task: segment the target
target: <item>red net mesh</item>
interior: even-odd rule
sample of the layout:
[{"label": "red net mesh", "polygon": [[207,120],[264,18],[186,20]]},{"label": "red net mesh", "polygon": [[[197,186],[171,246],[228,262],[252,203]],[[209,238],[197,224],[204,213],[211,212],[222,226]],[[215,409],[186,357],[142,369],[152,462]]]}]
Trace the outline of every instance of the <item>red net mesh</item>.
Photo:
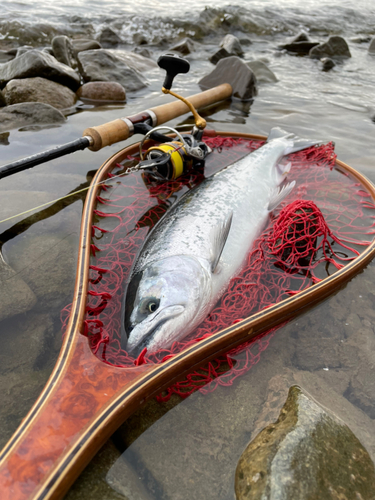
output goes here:
[{"label": "red net mesh", "polygon": [[[297,181],[297,186],[279,208],[275,210],[266,228],[249,253],[245,267],[230,283],[227,290],[215,308],[201,325],[183,341],[174,343],[171,348],[148,355],[146,349],[135,360],[120,348],[121,314],[125,286],[138,252],[149,231],[171,205],[186,191],[203,180],[203,174],[198,172],[183,177],[177,180],[146,187],[138,173],[112,180],[111,186],[103,186],[103,192],[98,198],[98,207],[95,211],[97,221],[92,227],[92,255],[90,267],[90,281],[83,335],[87,336],[93,352],[106,363],[122,367],[162,362],[204,338],[225,328],[310,286],[341,267],[347,261],[358,255],[360,247],[368,244],[368,235],[373,233],[371,211],[375,207],[368,199],[369,195],[347,175],[334,169],[336,157],[331,143],[324,146],[310,148],[291,155],[284,160],[292,163],[291,177]],[[157,398],[161,401],[167,401],[174,392],[184,397],[196,390],[211,391],[218,385],[229,385],[258,362],[261,354],[267,348],[275,328],[192,373]],[[218,137],[204,139],[215,151],[206,163],[206,173],[210,174],[263,145],[262,141]],[[125,165],[118,165],[108,177],[112,178],[133,163],[131,157]],[[62,319],[65,326],[71,309],[68,305],[62,312]]]}]

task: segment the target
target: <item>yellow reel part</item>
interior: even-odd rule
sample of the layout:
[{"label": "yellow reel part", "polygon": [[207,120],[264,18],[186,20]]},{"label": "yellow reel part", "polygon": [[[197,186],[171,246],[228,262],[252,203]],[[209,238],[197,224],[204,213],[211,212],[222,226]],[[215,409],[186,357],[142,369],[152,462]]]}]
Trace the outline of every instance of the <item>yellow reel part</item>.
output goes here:
[{"label": "yellow reel part", "polygon": [[184,170],[184,159],[183,154],[186,153],[182,143],[175,141],[177,142],[165,143],[161,144],[157,146],[151,147],[147,152],[147,157],[149,152],[154,151],[160,151],[165,154],[167,152],[170,156],[170,160],[172,164],[173,169],[173,173],[172,180],[174,180],[183,174]]}]

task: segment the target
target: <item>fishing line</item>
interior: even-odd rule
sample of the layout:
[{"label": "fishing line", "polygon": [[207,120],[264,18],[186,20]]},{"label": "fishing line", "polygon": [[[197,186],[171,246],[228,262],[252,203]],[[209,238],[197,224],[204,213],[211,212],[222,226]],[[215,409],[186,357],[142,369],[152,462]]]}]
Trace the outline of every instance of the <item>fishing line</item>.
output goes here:
[{"label": "fishing line", "polygon": [[88,190],[92,187],[95,187],[103,184],[107,184],[111,181],[129,174],[134,172],[136,167],[131,167],[127,171],[109,178],[108,178],[93,185],[90,185],[86,187],[68,194],[64,196],[51,201],[45,203],[33,208],[29,209],[25,211],[9,217],[0,221],[0,224],[16,218],[30,213],[43,208],[47,206],[63,200],[80,193],[84,192]]}]

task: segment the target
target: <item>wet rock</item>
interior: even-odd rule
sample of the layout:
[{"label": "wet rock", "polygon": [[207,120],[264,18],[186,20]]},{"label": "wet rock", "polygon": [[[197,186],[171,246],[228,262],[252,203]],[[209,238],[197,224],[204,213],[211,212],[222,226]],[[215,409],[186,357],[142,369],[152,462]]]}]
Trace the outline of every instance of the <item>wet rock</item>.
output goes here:
[{"label": "wet rock", "polygon": [[9,81],[3,91],[7,105],[10,105],[25,102],[41,102],[59,109],[73,107],[77,99],[75,93],[68,88],[53,81],[38,77],[33,78],[17,79]]},{"label": "wet rock", "polygon": [[307,498],[351,498],[372,499],[375,486],[375,472],[374,465],[366,450],[349,428],[334,415],[329,413],[316,403],[297,386],[291,386],[288,397],[277,421],[264,429],[248,446],[242,455],[236,470],[235,489],[237,499],[270,499],[276,496],[284,499]]},{"label": "wet rock", "polygon": [[221,42],[220,47],[225,49],[230,55],[242,56],[243,54],[243,50],[240,43],[239,39],[233,35],[229,34],[227,34]]},{"label": "wet rock", "polygon": [[314,47],[319,45],[319,42],[303,41],[297,41],[299,42],[294,42],[286,44],[280,46],[280,48],[288,51],[289,52],[296,53],[302,55],[308,55],[311,49]]},{"label": "wet rock", "polygon": [[0,67],[0,86],[2,87],[7,84],[9,80],[23,78],[42,77],[56,82],[66,86],[76,91],[80,84],[80,79],[76,72],[71,68],[58,62],[52,55],[35,50],[30,50],[24,54],[5,64]]},{"label": "wet rock", "polygon": [[370,43],[368,50],[369,54],[374,55],[375,55],[375,37],[373,37]]},{"label": "wet rock", "polygon": [[54,53],[52,47],[44,47],[42,50],[42,52],[46,53],[50,55],[54,56]]},{"label": "wet rock", "polygon": [[124,102],[126,99],[126,95],[125,90],[122,85],[116,82],[91,82],[85,84],[77,90],[77,96],[84,99],[104,101],[111,101]]},{"label": "wet rock", "polygon": [[60,111],[48,104],[33,102],[29,102],[25,103],[20,103],[5,107],[0,110],[0,133],[13,129],[33,125],[40,125],[61,124],[65,122],[65,117]]},{"label": "wet rock", "polygon": [[66,36],[62,35],[61,36],[57,36],[53,38],[51,43],[53,54],[57,61],[70,67],[75,68],[77,65],[75,58],[74,48],[71,39]]},{"label": "wet rock", "polygon": [[10,144],[9,141],[9,137],[10,133],[8,132],[4,132],[6,133],[0,133],[0,145],[6,145],[6,146]]},{"label": "wet rock", "polygon": [[0,107],[6,106],[6,101],[3,93],[0,89]]},{"label": "wet rock", "polygon": [[10,54],[9,51],[1,50],[0,50],[0,64],[5,63],[13,59],[14,59],[15,55],[14,54]]},{"label": "wet rock", "polygon": [[314,58],[320,59],[324,57],[337,58],[350,58],[351,54],[349,48],[345,39],[340,36],[334,35],[336,36],[330,36],[327,42],[318,45],[312,48],[309,53],[309,57]]},{"label": "wet rock", "polygon": [[37,300],[35,295],[21,277],[6,263],[0,254],[0,321],[13,316],[24,313],[31,309],[35,304]]},{"label": "wet rock", "polygon": [[115,46],[119,45],[122,41],[118,34],[111,28],[109,27],[105,27],[101,32],[98,38],[100,44],[105,48],[115,47]]},{"label": "wet rock", "polygon": [[155,61],[142,55],[130,51],[120,50],[108,50],[108,52],[124,61],[129,67],[141,73],[143,73],[154,69],[159,68]]},{"label": "wet rock", "polygon": [[169,50],[178,52],[183,55],[187,55],[194,51],[195,50],[195,46],[194,42],[189,38],[187,37],[170,47],[170,49]]},{"label": "wet rock", "polygon": [[72,42],[73,47],[76,54],[83,51],[101,49],[102,47],[100,43],[98,41],[89,39],[73,39]]},{"label": "wet rock", "polygon": [[58,235],[54,234],[47,234],[23,239],[17,246],[13,248],[11,253],[7,256],[9,263],[28,285],[36,295],[43,309],[60,310],[71,300],[74,286],[76,266],[76,236],[73,234],[68,237],[62,238]]},{"label": "wet rock", "polygon": [[273,83],[278,81],[276,75],[269,69],[265,63],[259,60],[255,60],[246,63],[251,70],[252,70],[256,77],[257,83]]},{"label": "wet rock", "polygon": [[307,33],[304,31],[300,31],[295,37],[290,40],[290,43],[307,42],[311,41],[310,40]]},{"label": "wet rock", "polygon": [[231,83],[233,90],[233,96],[244,100],[253,98],[257,93],[257,85],[256,78],[252,70],[239,57],[232,56],[219,61],[214,70],[199,81],[199,85],[203,91],[204,90],[214,87],[223,83]]},{"label": "wet rock", "polygon": [[239,37],[240,44],[244,46],[248,46],[252,44],[253,42],[247,37]]},{"label": "wet rock", "polygon": [[133,34],[133,41],[138,45],[144,45],[148,43],[148,40],[145,34],[140,32],[138,32]]},{"label": "wet rock", "polygon": [[357,36],[359,37],[354,37],[350,39],[351,42],[360,44],[363,43],[367,43],[371,41],[371,37],[369,36]]},{"label": "wet rock", "polygon": [[215,65],[222,59],[232,56],[231,55],[225,48],[221,48],[212,55],[209,59],[210,62]]},{"label": "wet rock", "polygon": [[26,46],[19,47],[16,54],[16,57],[19,57],[27,52],[31,50],[33,50],[35,49],[31,46],[26,45]]},{"label": "wet rock", "polygon": [[144,57],[150,59],[152,56],[152,52],[151,54],[150,50],[145,47],[135,47],[134,49],[134,53],[138,54]]},{"label": "wet rock", "polygon": [[324,71],[328,71],[334,67],[335,66],[335,62],[330,58],[323,58],[321,59],[322,65],[322,70]]},{"label": "wet rock", "polygon": [[[121,58],[107,50],[103,49],[80,52],[77,57],[80,70],[85,82],[99,81],[110,82],[114,81],[122,85],[127,92],[139,90],[147,85],[146,81],[142,75],[136,70],[132,68]],[[142,57],[136,54],[132,55]]]},{"label": "wet rock", "polygon": [[41,353],[44,349],[46,343],[50,343],[54,332],[52,319],[48,314],[34,313],[28,315],[1,322],[2,342],[2,348],[0,352],[0,363],[2,375],[13,371],[19,373],[31,372],[37,368],[39,358]]}]

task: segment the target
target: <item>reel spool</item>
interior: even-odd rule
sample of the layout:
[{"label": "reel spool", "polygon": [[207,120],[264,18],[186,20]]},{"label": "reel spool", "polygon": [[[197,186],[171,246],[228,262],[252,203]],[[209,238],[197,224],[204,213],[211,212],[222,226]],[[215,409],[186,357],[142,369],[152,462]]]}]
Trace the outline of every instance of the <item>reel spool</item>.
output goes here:
[{"label": "reel spool", "polygon": [[[198,139],[194,134],[181,134],[176,130],[167,126],[161,126],[150,130],[144,137],[140,144],[140,159],[139,168],[141,169],[152,178],[159,181],[174,180],[190,170],[198,168],[203,166],[205,157],[212,151],[206,144]],[[143,150],[143,143],[153,134],[160,130],[167,130],[175,135],[176,140],[164,135],[166,141],[158,145],[150,147],[144,155]]]}]

